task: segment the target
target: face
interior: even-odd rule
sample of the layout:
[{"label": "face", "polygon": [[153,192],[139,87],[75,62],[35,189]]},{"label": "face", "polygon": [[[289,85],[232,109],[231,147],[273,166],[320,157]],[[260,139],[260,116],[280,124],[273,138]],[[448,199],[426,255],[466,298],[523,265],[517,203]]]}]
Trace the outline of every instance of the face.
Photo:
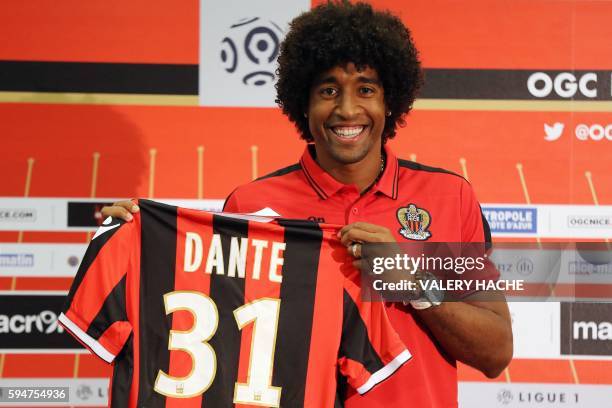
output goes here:
[{"label": "face", "polygon": [[344,66],[337,66],[323,73],[315,79],[310,91],[308,112],[309,130],[314,139],[319,163],[323,167],[353,164],[367,160],[380,161],[382,134],[384,129],[386,109],[382,84],[375,69],[367,67],[359,72],[352,62]]}]

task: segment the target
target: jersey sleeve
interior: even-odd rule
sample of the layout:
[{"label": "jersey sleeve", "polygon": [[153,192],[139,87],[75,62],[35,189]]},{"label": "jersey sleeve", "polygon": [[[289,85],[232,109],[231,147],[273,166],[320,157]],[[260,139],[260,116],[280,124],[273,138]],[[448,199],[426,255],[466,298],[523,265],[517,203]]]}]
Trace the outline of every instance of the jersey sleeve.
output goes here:
[{"label": "jersey sleeve", "polygon": [[346,279],[344,288],[343,311],[343,323],[338,365],[340,373],[345,376],[349,385],[361,394],[365,394],[377,384],[385,380],[412,357],[393,328],[387,316],[383,302],[362,302],[360,296],[360,289],[358,284],[352,280]]},{"label": "jersey sleeve", "polygon": [[[489,226],[487,221],[483,214],[474,192],[468,181],[464,181],[461,190],[461,197],[462,243],[469,243],[467,256],[473,257],[482,256],[490,249],[492,240]],[[478,270],[468,271],[461,275],[461,279],[468,280],[477,280],[494,281],[498,280],[500,276],[499,272],[493,263],[487,258],[485,261],[485,266],[483,270]],[[474,289],[469,291],[455,291],[453,294],[459,298],[464,298],[476,292]],[[482,248],[477,244],[482,243]]]},{"label": "jersey sleeve", "polygon": [[487,244],[491,244],[491,235],[489,226],[483,214],[474,192],[471,186],[467,181],[463,180],[461,187],[461,242],[479,242]]},{"label": "jersey sleeve", "polygon": [[235,189],[225,200],[222,211],[224,212],[235,213],[239,213],[240,211],[237,194]]},{"label": "jersey sleeve", "polygon": [[126,309],[126,279],[137,253],[135,249],[139,244],[138,228],[140,218],[138,213],[130,224],[110,217],[99,227],[87,249],[67,297],[66,302],[58,320],[71,334],[91,351],[106,362],[111,363],[120,351],[132,332],[132,327],[128,320]]}]

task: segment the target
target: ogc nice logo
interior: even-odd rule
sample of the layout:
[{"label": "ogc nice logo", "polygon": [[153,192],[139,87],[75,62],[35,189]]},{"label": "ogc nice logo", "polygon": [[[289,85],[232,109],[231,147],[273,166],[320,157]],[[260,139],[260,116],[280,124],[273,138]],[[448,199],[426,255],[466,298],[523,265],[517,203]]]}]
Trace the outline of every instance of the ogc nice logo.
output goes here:
[{"label": "ogc nice logo", "polygon": [[402,227],[399,231],[400,234],[406,238],[420,241],[427,240],[432,234],[427,230],[431,222],[431,217],[428,211],[418,207],[414,204],[410,203],[408,206],[399,208],[397,212],[397,219]]}]

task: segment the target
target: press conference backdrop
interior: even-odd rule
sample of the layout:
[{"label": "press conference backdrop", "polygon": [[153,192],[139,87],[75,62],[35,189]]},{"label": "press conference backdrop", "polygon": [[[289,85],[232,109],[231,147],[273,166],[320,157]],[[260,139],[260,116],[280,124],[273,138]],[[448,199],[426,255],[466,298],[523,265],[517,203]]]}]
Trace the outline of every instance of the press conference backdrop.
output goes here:
[{"label": "press conference backdrop", "polygon": [[[296,161],[304,147],[293,127],[274,105],[275,58],[290,19],[319,2],[297,1],[183,0],[179,1],[43,0],[0,4],[0,175],[0,385],[70,384],[71,406],[105,406],[110,368],[88,354],[56,324],[57,313],[89,239],[100,219],[101,206],[118,198],[147,197],[215,210],[235,186]],[[477,0],[462,2],[450,0],[379,0],[371,4],[394,11],[411,28],[425,68],[426,86],[391,147],[402,157],[457,172],[472,182],[497,240],[604,240],[612,237],[612,1],[564,0]],[[461,407],[612,407],[612,304],[546,303],[511,303],[515,341],[515,358],[504,373],[492,381],[464,365],[459,365]],[[612,268],[584,265],[581,274],[612,275]]]}]

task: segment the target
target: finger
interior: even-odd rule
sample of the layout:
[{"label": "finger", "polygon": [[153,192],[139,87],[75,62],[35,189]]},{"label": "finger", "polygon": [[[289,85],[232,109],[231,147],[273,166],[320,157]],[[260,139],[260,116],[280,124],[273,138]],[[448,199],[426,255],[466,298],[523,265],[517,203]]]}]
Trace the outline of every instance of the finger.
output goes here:
[{"label": "finger", "polygon": [[109,216],[122,219],[127,222],[133,221],[133,216],[128,210],[121,206],[114,205],[112,206],[106,206],[101,209],[101,213],[104,219]]},{"label": "finger", "polygon": [[346,246],[347,246],[354,242],[382,242],[381,236],[377,233],[373,233],[358,229],[351,229],[341,236],[340,241]]},{"label": "finger", "polygon": [[375,233],[378,232],[382,232],[387,230],[387,228],[374,224],[363,222],[356,222],[344,226],[339,232],[339,236],[343,234],[347,231],[356,228],[369,232]]},{"label": "finger", "polygon": [[139,208],[137,204],[136,204],[131,200],[123,200],[114,203],[113,206],[116,206],[121,207],[132,213],[135,213],[139,211]]},{"label": "finger", "polygon": [[382,227],[367,229],[363,229],[358,226],[354,226],[338,233],[341,241],[346,245],[353,241],[368,242],[396,242],[388,228]]},{"label": "finger", "polygon": [[362,249],[361,248],[362,245],[359,243],[354,243],[350,245],[347,248],[348,253],[353,257],[357,259],[361,258]]}]

